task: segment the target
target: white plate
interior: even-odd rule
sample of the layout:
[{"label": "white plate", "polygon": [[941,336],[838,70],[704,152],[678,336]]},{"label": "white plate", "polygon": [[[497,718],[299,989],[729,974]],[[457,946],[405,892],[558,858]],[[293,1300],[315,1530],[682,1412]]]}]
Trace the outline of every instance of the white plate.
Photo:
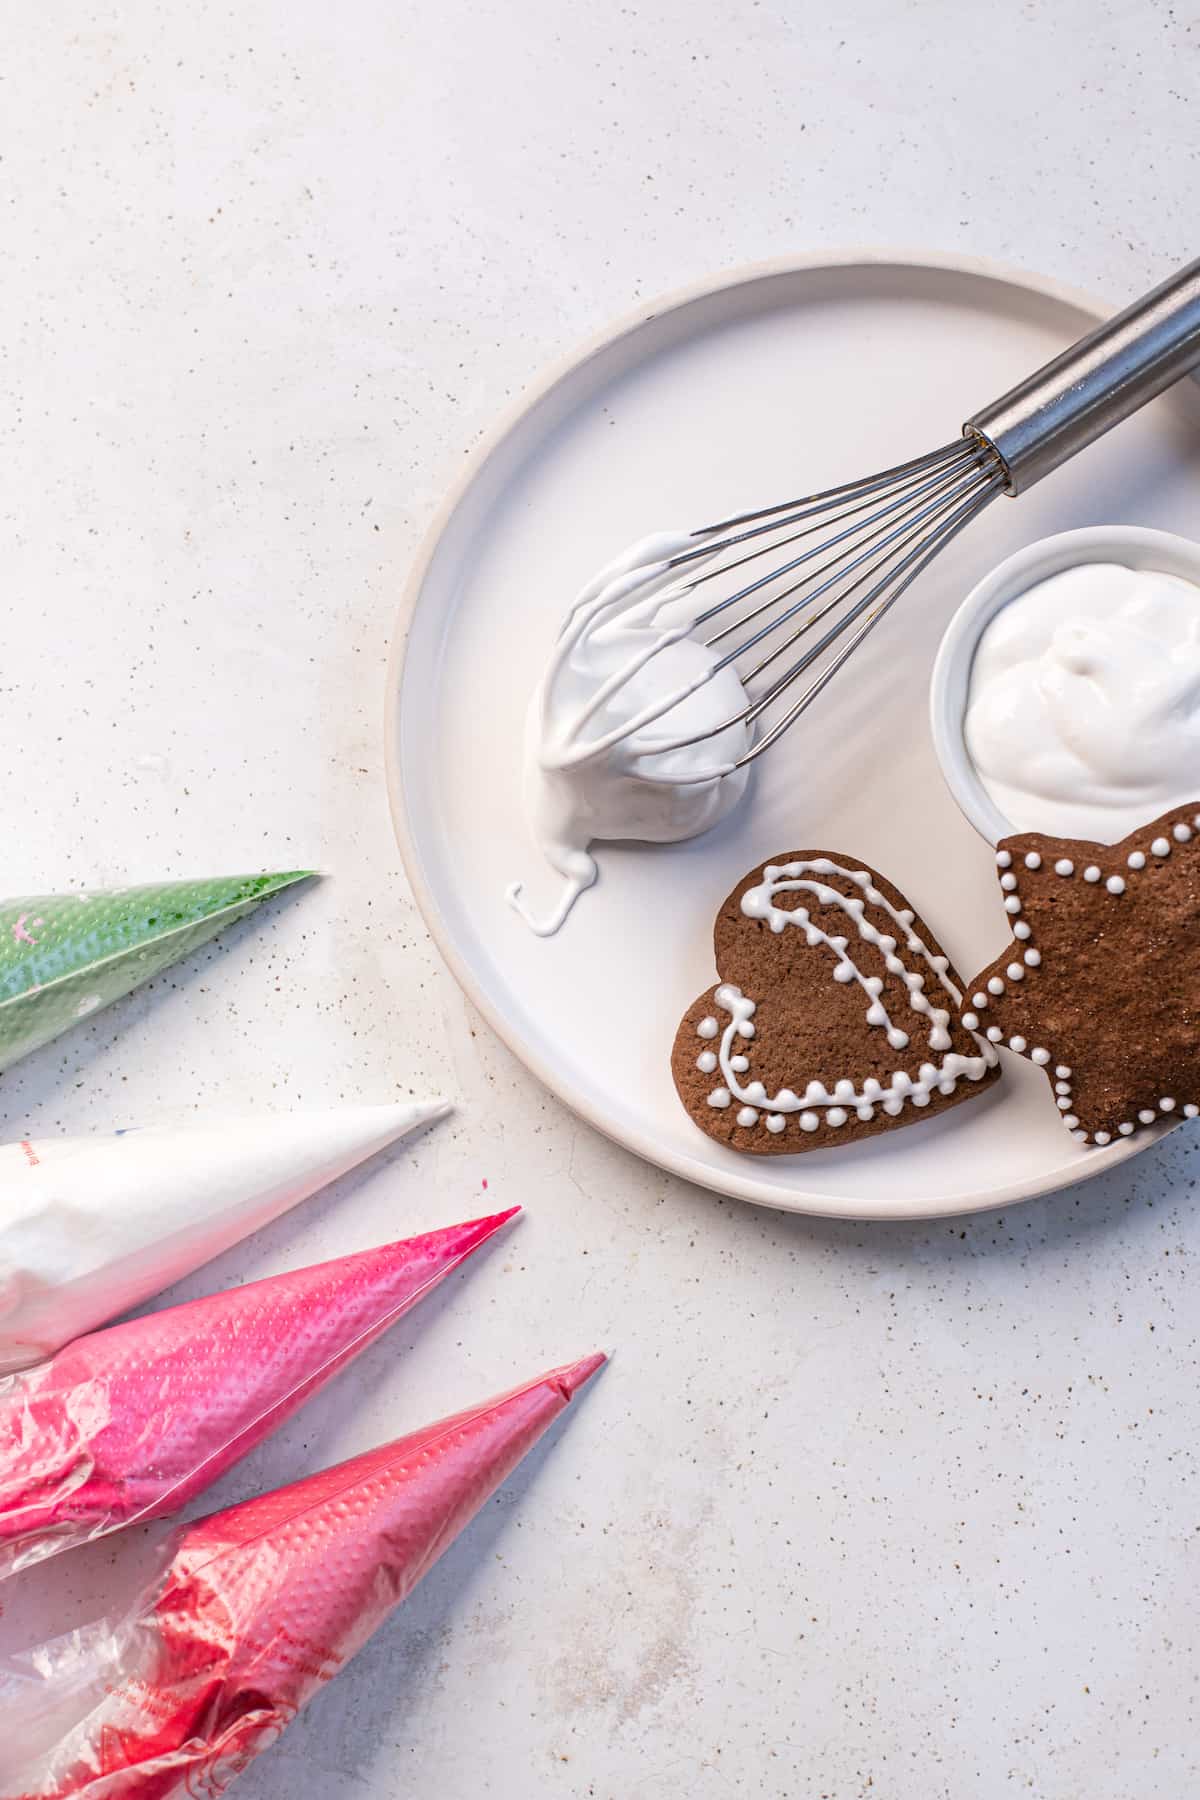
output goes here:
[{"label": "white plate", "polygon": [[558,892],[527,831],[520,795],[522,716],[567,604],[584,579],[616,550],[654,528],[690,526],[882,467],[955,437],[962,419],[1086,330],[1106,309],[1052,283],[973,262],[851,253],[752,268],[648,308],[605,334],[544,380],[479,452],[433,528],[410,582],[389,675],[387,770],[397,832],[416,895],[438,944],[469,997],[529,1068],[587,1120],[649,1160],[717,1191],[789,1210],[854,1217],[923,1217],[979,1209],[1051,1192],[1138,1152],[1152,1133],[1099,1150],[1078,1147],[1058,1123],[1041,1071],[1011,1056],[993,1093],[871,1144],[757,1160],[711,1142],[689,1122],[674,1093],[668,1059],[678,1017],[713,977],[711,926],[716,906],[744,869],[799,844],[846,852],[876,865],[905,891],[968,978],[1007,941],[991,853],[959,814],[938,772],[927,728],[927,682],[940,631],[960,600],[990,566],[1027,541],[1088,522],[1129,521],[1200,536],[1200,410],[1194,390],[1175,390],[1020,501],[997,501],[927,573],[802,723],[766,757],[744,804],[716,831],[681,847],[602,846],[600,879],[555,940],[536,940],[504,902],[505,884],[521,876],[536,907]]}]

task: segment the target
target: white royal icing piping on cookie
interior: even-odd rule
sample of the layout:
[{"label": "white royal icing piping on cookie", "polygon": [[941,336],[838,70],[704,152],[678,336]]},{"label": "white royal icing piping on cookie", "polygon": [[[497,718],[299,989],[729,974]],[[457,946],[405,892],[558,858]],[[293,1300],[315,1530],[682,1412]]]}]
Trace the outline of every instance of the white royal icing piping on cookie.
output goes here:
[{"label": "white royal icing piping on cookie", "polygon": [[[1102,1147],[1112,1141],[1112,1133],[1101,1129],[1092,1134],[1079,1127],[1079,1120],[1072,1112],[1071,1069],[1064,1064],[1056,1068],[1055,1099],[1065,1124],[1075,1139],[1086,1143],[1094,1134],[1094,1142]],[[1117,873],[1104,878],[1101,868],[1093,864],[1083,870],[1083,879],[1093,886],[1103,880],[1108,893],[1117,898],[1127,890],[1126,879]],[[1041,952],[1027,942],[1033,933],[1026,919],[1013,919],[1012,933],[1026,944],[1022,961],[1032,969],[1041,965]],[[1011,916],[1021,911],[1017,879],[1011,872],[1000,876],[1006,910]],[[1148,1126],[1177,1108],[1177,1100],[1169,1096],[1160,1098],[1157,1111],[1144,1107],[1136,1113],[1137,1121]],[[1181,820],[1171,827],[1172,838],[1181,845],[1200,832],[1200,814],[1195,815],[1191,827]],[[1149,851],[1154,857],[1165,858],[1172,852],[1172,842],[1163,835],[1150,842]],[[1139,849],[1127,854],[1126,867],[1139,872],[1147,866],[1147,854]],[[1075,866],[1069,858],[1059,858],[1052,867],[1057,875],[1066,879],[1075,873]],[[1043,865],[1039,852],[1029,851],[1023,858],[1026,869],[1037,870]],[[1005,980],[994,974],[987,983],[988,991],[997,996],[1005,992]],[[1001,869],[1011,871],[1012,855],[1007,849],[996,852],[996,862]],[[1026,1040],[1018,1034],[1008,1039],[1008,1046],[1020,1055],[1026,1052]],[[1021,980],[1026,970],[1011,962],[1005,971],[1011,981]],[[1186,1103],[1181,1110],[1185,1118],[1200,1117],[1200,1104]],[[1039,1047],[1030,1052],[1034,1061],[1043,1065],[1049,1062],[1049,1052]],[[980,1022],[974,1012],[961,1014],[961,1022],[970,1029]],[[1137,1127],[1128,1120],[1117,1125],[1118,1134],[1128,1137]],[[994,1042],[1003,1042],[1003,1031],[989,1026],[986,1036]],[[973,996],[975,1007],[986,1008],[987,996],[980,991]]]},{"label": "white royal icing piping on cookie", "polygon": [[[873,1119],[876,1106],[896,1117],[906,1100],[918,1108],[929,1104],[933,1092],[950,1095],[959,1079],[981,1080],[998,1059],[992,1045],[979,1039],[979,1056],[950,1053],[950,1009],[934,1006],[924,991],[924,975],[907,967],[898,953],[898,939],[878,929],[866,916],[867,905],[881,909],[902,934],[908,954],[923,958],[956,1009],[964,998],[948,975],[948,958],[934,952],[913,932],[913,911],[892,906],[867,871],[845,868],[828,858],[764,867],[761,881],[743,892],[740,908],[746,917],[763,920],[775,934],[791,927],[803,930],[810,947],[824,946],[834,952],[833,980],[858,983],[868,998],[867,1023],[885,1030],[892,1049],[907,1048],[910,1036],[893,1022],[881,1000],[883,978],[863,975],[848,953],[849,938],[826,933],[802,906],[790,911],[774,905],[774,895],[783,892],[809,892],[819,906],[840,908],[856,928],[860,940],[882,951],[888,971],[903,982],[911,1009],[927,1019],[929,1050],[944,1053],[941,1063],[922,1062],[915,1078],[904,1071],[895,1071],[887,1088],[874,1076],[863,1080],[861,1092],[850,1078],[836,1080],[831,1091],[819,1080],[809,1080],[801,1095],[786,1087],[769,1097],[762,1082],[739,1083],[748,1060],[731,1052],[738,1038],[753,1036],[755,1003],[732,984],[724,983],[713,993],[716,1005],[731,1016],[721,1035],[718,1062],[724,1083],[709,1096],[709,1104],[720,1108],[739,1101],[738,1125],[751,1126],[765,1113],[766,1127],[775,1134],[784,1129],[786,1114],[798,1113],[801,1130],[815,1131],[821,1123],[818,1109],[825,1109],[825,1124],[838,1129],[848,1121],[850,1108],[863,1123]],[[851,896],[815,877],[838,875],[863,891]]]}]

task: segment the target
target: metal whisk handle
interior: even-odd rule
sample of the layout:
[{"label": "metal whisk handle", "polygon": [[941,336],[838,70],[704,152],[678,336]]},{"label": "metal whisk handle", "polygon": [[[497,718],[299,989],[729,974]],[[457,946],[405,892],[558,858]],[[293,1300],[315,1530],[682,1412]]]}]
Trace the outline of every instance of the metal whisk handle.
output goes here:
[{"label": "metal whisk handle", "polygon": [[1200,363],[1200,258],[1185,267],[969,419],[962,429],[987,441],[1005,464],[1007,492],[1019,495]]}]

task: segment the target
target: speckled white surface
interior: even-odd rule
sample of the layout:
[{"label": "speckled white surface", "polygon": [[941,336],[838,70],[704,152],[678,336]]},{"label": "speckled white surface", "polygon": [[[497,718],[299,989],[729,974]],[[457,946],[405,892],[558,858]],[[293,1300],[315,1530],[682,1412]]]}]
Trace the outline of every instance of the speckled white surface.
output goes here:
[{"label": "speckled white surface", "polygon": [[[133,1],[117,10],[42,8],[10,35],[5,64],[0,444],[5,472],[0,734],[7,891],[316,862],[331,876],[13,1072],[0,1095],[4,1135],[443,1090],[462,1101],[459,1116],[231,1253],[176,1297],[520,1199],[530,1216],[215,1491],[218,1503],[289,1478],[598,1343],[617,1352],[611,1368],[373,1644],[235,1790],[247,1800],[434,1800],[692,1800],[1178,1796],[1195,1782],[1197,1309],[1187,1290],[1199,1244],[1195,1134],[1179,1134],[1125,1173],[998,1218],[891,1228],[828,1225],[722,1203],[639,1166],[552,1104],[466,1010],[405,895],[381,774],[382,675],[399,583],[424,525],[470,443],[543,362],[634,301],[721,265],[827,243],[876,241],[996,254],[1123,299],[1195,252],[1197,22],[1188,7],[1072,0],[992,10],[935,0],[569,8],[549,1],[188,8]],[[135,1536],[57,1561],[4,1592],[0,1649],[77,1620],[134,1582],[149,1546]]]}]

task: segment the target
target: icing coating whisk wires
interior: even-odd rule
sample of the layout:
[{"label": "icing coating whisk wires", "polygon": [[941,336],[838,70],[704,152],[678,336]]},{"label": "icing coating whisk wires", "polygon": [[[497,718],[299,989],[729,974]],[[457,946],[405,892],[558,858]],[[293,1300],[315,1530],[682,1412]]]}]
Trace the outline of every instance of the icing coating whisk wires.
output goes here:
[{"label": "icing coating whisk wires", "polygon": [[[702,603],[692,630],[717,655],[708,675],[735,667],[748,700],[739,720],[756,734],[737,767],[755,761],[796,721],[941,549],[1004,489],[1004,468],[994,449],[974,438],[960,440],[875,475],[797,500],[735,517],[697,533],[697,547],[672,559],[683,577],[683,590]],[[661,747],[677,748],[696,739],[677,739]],[[687,572],[692,561],[705,564],[694,575]]]}]

